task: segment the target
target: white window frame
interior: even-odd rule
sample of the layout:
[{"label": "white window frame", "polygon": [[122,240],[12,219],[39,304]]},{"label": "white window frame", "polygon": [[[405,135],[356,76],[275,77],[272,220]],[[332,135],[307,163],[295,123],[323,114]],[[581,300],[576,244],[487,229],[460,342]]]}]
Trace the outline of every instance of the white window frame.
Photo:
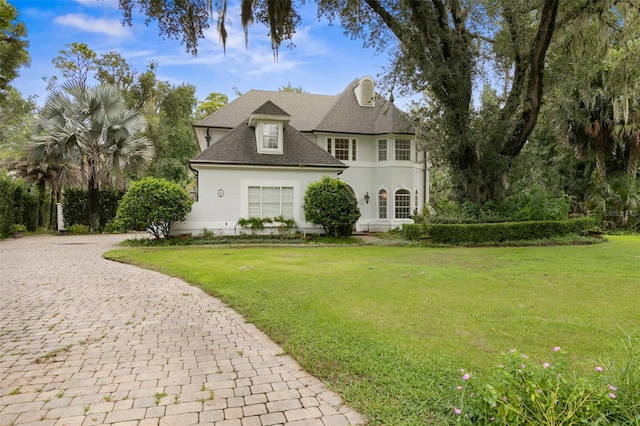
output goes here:
[{"label": "white window frame", "polygon": [[[407,138],[395,138],[394,141],[394,157],[395,161],[411,161],[412,153],[412,140]],[[398,146],[402,143],[408,143],[408,146],[402,146],[404,147]]]},{"label": "white window frame", "polygon": [[[327,151],[331,154],[337,159],[341,161],[357,161],[358,141],[356,138],[340,137],[328,137],[326,141],[326,147]],[[337,139],[342,143],[346,142],[347,146],[346,151],[344,148],[340,148],[340,152],[342,157],[346,156],[346,158],[339,158],[337,154]]]},{"label": "white window frame", "polygon": [[[256,127],[256,137],[257,147],[258,153],[265,154],[283,154],[283,126],[281,122],[260,122]],[[268,126],[272,128],[275,127],[277,134],[277,146],[274,148],[264,145],[268,138],[273,138],[274,136],[267,133],[265,130]]]},{"label": "white window frame", "polygon": [[[248,216],[262,218],[267,217],[271,218],[281,216],[288,218],[294,218],[295,192],[294,186],[251,185],[247,187],[247,198]],[[265,213],[265,206],[267,203],[276,204],[273,200],[267,201],[270,192],[276,192],[273,190],[278,190],[277,203],[279,207],[277,212],[274,211]],[[251,197],[257,197],[257,199]],[[252,209],[252,204],[254,205]]]},{"label": "white window frame", "polygon": [[411,219],[411,191],[404,189],[397,189],[394,194],[394,219]]},{"label": "white window frame", "polygon": [[388,161],[389,156],[388,143],[388,139],[378,139],[378,144],[377,148],[378,154],[378,160],[379,162],[384,161]]},{"label": "white window frame", "polygon": [[384,189],[380,189],[378,192],[378,219],[388,219],[388,192]]}]

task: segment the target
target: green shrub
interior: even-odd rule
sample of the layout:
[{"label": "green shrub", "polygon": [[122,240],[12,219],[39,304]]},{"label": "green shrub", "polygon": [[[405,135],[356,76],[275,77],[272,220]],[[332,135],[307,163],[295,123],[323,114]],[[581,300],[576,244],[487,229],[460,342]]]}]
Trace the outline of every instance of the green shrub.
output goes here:
[{"label": "green shrub", "polygon": [[183,221],[191,209],[192,203],[190,197],[184,189],[175,183],[162,179],[147,177],[132,184],[130,188],[121,200],[117,211],[116,222],[127,229],[145,230],[151,234],[157,239],[169,236],[172,227],[176,222]]},{"label": "green shrub", "polygon": [[23,233],[27,231],[27,227],[25,225],[21,224],[15,224],[11,226],[11,232],[14,233]]},{"label": "green shrub", "polygon": [[554,195],[543,187],[534,185],[516,191],[499,203],[488,201],[481,207],[473,203],[466,201],[459,204],[450,200],[442,199],[436,204],[428,208],[414,218],[415,222],[439,223],[448,224],[471,223],[490,223],[524,221],[563,220],[568,218],[572,199],[564,194]]},{"label": "green shrub", "polygon": [[418,241],[423,234],[423,226],[420,224],[403,224],[402,229],[404,238],[408,240]]},{"label": "green shrub", "polygon": [[461,370],[461,381],[457,389],[460,399],[451,407],[458,424],[532,425],[590,424],[637,425],[640,421],[640,357],[637,351],[629,350],[629,359],[617,375],[615,367],[595,366],[591,377],[575,378],[568,374],[564,353],[560,347],[555,347],[548,362],[536,363],[514,349],[503,355],[500,364],[493,374],[486,379]]},{"label": "green shrub", "polygon": [[68,228],[69,233],[74,234],[87,234],[91,231],[90,230],[88,225],[80,224],[74,224],[69,227]]},{"label": "green shrub", "polygon": [[539,221],[469,224],[428,224],[429,234],[434,243],[444,243],[448,244],[467,243],[501,242],[505,241],[541,239],[570,234],[580,234],[594,227],[595,222],[593,218],[584,217],[582,218],[559,221]]},{"label": "green shrub", "polygon": [[352,191],[347,184],[340,180],[325,175],[321,180],[310,184],[305,192],[303,209],[305,214],[306,220],[317,225],[321,225],[328,236],[350,236],[352,233],[352,228],[361,215],[359,210],[357,201]]},{"label": "green shrub", "polygon": [[271,218],[250,217],[246,219],[241,217],[238,221],[238,224],[244,229],[250,229],[253,231],[259,230],[263,230],[265,223],[273,223]]}]

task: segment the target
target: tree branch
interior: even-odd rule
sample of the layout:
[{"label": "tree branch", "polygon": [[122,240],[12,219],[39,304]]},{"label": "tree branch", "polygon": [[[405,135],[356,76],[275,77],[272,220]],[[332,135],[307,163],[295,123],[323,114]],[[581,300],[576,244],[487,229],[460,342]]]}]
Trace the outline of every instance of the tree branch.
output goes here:
[{"label": "tree branch", "polygon": [[520,119],[510,138],[502,149],[501,154],[511,160],[518,155],[535,126],[542,105],[543,83],[546,53],[553,35],[560,0],[545,0],[542,10],[538,30],[532,46],[529,69],[529,76],[526,94]]}]

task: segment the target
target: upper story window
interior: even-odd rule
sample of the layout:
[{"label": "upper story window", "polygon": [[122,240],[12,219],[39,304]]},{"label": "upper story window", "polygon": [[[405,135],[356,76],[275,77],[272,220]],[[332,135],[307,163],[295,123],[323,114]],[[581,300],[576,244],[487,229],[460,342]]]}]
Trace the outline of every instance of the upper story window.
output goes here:
[{"label": "upper story window", "polygon": [[283,130],[282,123],[274,122],[263,122],[256,126],[256,136],[258,147],[258,152],[264,154],[282,154],[283,150],[283,139],[282,134]]},{"label": "upper story window", "polygon": [[263,123],[263,149],[278,149],[278,136],[279,132],[278,125],[274,123]]},{"label": "upper story window", "polygon": [[395,161],[411,161],[411,139],[395,139]]},{"label": "upper story window", "polygon": [[381,139],[379,140],[378,141],[378,161],[387,161],[388,159],[388,150],[387,139]]},{"label": "upper story window", "polygon": [[357,140],[353,139],[351,140],[347,138],[327,138],[327,151],[333,155],[336,159],[341,160],[347,160],[356,161],[357,157]]}]

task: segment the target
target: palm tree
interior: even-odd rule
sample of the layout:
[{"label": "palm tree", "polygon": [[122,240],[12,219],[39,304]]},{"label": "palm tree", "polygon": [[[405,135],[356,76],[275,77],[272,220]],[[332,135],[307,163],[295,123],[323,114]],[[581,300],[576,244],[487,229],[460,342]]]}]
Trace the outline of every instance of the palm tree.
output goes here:
[{"label": "palm tree", "polygon": [[99,226],[98,203],[99,185],[109,174],[143,169],[149,165],[154,155],[154,146],[147,138],[139,136],[146,127],[144,116],[136,110],[128,108],[122,95],[116,88],[110,85],[102,85],[94,88],[71,82],[50,93],[43,110],[36,121],[33,144],[30,153],[34,161],[44,161],[48,158],[64,158],[79,166],[88,189],[88,211],[91,230],[97,230]]}]

